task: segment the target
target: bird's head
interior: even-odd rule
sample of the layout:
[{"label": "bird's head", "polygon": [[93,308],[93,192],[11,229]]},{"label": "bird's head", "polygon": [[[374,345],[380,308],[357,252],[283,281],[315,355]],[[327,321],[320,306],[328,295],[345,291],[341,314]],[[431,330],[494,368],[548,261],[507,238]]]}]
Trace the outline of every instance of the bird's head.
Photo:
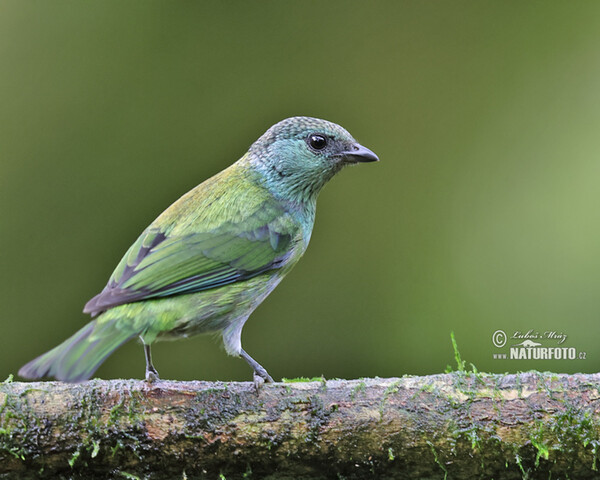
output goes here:
[{"label": "bird's head", "polygon": [[342,127],[329,121],[307,117],[291,117],[272,126],[249,148],[250,161],[261,171],[270,187],[283,195],[300,200],[313,200],[327,181],[346,165],[379,160],[376,154],[361,145]]}]

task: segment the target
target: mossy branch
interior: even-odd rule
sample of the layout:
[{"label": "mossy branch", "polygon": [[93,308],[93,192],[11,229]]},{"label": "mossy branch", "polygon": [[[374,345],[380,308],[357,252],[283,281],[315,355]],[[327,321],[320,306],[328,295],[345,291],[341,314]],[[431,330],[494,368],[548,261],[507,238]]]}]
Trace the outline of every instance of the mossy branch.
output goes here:
[{"label": "mossy branch", "polygon": [[134,380],[92,381],[77,385],[49,382],[0,384],[0,478],[221,478],[395,478],[549,478],[598,478],[597,457],[600,440],[600,375],[572,375],[531,372],[514,375],[496,375],[456,372],[438,375],[389,379],[335,380],[263,385],[258,394],[252,383],[171,382],[165,380],[152,385]]}]

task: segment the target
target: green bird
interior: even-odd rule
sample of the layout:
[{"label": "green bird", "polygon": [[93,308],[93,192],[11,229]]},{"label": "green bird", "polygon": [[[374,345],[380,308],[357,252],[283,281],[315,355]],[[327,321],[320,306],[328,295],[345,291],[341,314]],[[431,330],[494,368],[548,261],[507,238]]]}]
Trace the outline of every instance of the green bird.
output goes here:
[{"label": "green bird", "polygon": [[346,165],[379,160],[374,153],[361,145],[341,126],[324,120],[307,117],[292,117],[279,122],[267,130],[238,161],[182,196],[149,225],[125,254],[102,291],[85,305],[84,311],[94,319],[61,344],[22,367],[18,373],[23,377],[33,379],[49,376],[66,382],[80,382],[88,379],[113,351],[131,339],[139,336],[144,346],[146,361],[146,380],[158,380],[158,374],[152,363],[150,346],[155,340],[185,337],[207,333],[221,333],[227,354],[242,357],[253,369],[255,382],[274,381],[265,369],[244,351],[241,344],[241,331],[248,317],[271,292],[298,261],[307,248],[313,227],[318,193],[327,182]]}]

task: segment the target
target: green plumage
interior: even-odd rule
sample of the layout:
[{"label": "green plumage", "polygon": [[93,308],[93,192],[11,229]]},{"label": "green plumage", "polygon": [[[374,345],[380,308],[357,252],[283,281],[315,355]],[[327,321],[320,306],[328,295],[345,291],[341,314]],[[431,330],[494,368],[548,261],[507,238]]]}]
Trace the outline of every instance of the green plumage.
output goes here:
[{"label": "green plumage", "polygon": [[[324,184],[346,164],[378,159],[373,153],[361,146],[341,127],[327,121],[295,116],[271,127],[240,160],[186,194],[161,214],[138,238],[120,261],[103,291],[86,304],[84,311],[96,318],[62,344],[24,366],[19,373],[28,378],[51,376],[64,381],[81,381],[89,378],[110,353],[130,339],[139,336],[147,348],[147,378],[154,378],[156,373],[149,357],[149,346],[156,338],[176,338],[211,332],[221,332],[227,352],[245,358],[260,378],[271,380],[266,371],[241,348],[241,330],[247,318],[299,259],[307,248],[313,226],[317,195]],[[314,136],[324,139],[325,147],[321,148]]]}]

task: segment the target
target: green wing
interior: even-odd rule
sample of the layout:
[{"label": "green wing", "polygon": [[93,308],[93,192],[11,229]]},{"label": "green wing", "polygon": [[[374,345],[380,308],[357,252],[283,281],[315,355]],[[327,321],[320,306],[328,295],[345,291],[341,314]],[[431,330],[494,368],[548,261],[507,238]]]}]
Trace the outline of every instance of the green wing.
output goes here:
[{"label": "green wing", "polygon": [[105,289],[85,305],[84,312],[96,315],[111,307],[140,300],[197,292],[248,279],[265,272],[279,268],[286,263],[296,240],[299,226],[277,202],[264,202],[253,214],[238,222],[225,222],[213,230],[183,235],[167,235],[157,226],[150,226],[129,249],[113,273]]}]

